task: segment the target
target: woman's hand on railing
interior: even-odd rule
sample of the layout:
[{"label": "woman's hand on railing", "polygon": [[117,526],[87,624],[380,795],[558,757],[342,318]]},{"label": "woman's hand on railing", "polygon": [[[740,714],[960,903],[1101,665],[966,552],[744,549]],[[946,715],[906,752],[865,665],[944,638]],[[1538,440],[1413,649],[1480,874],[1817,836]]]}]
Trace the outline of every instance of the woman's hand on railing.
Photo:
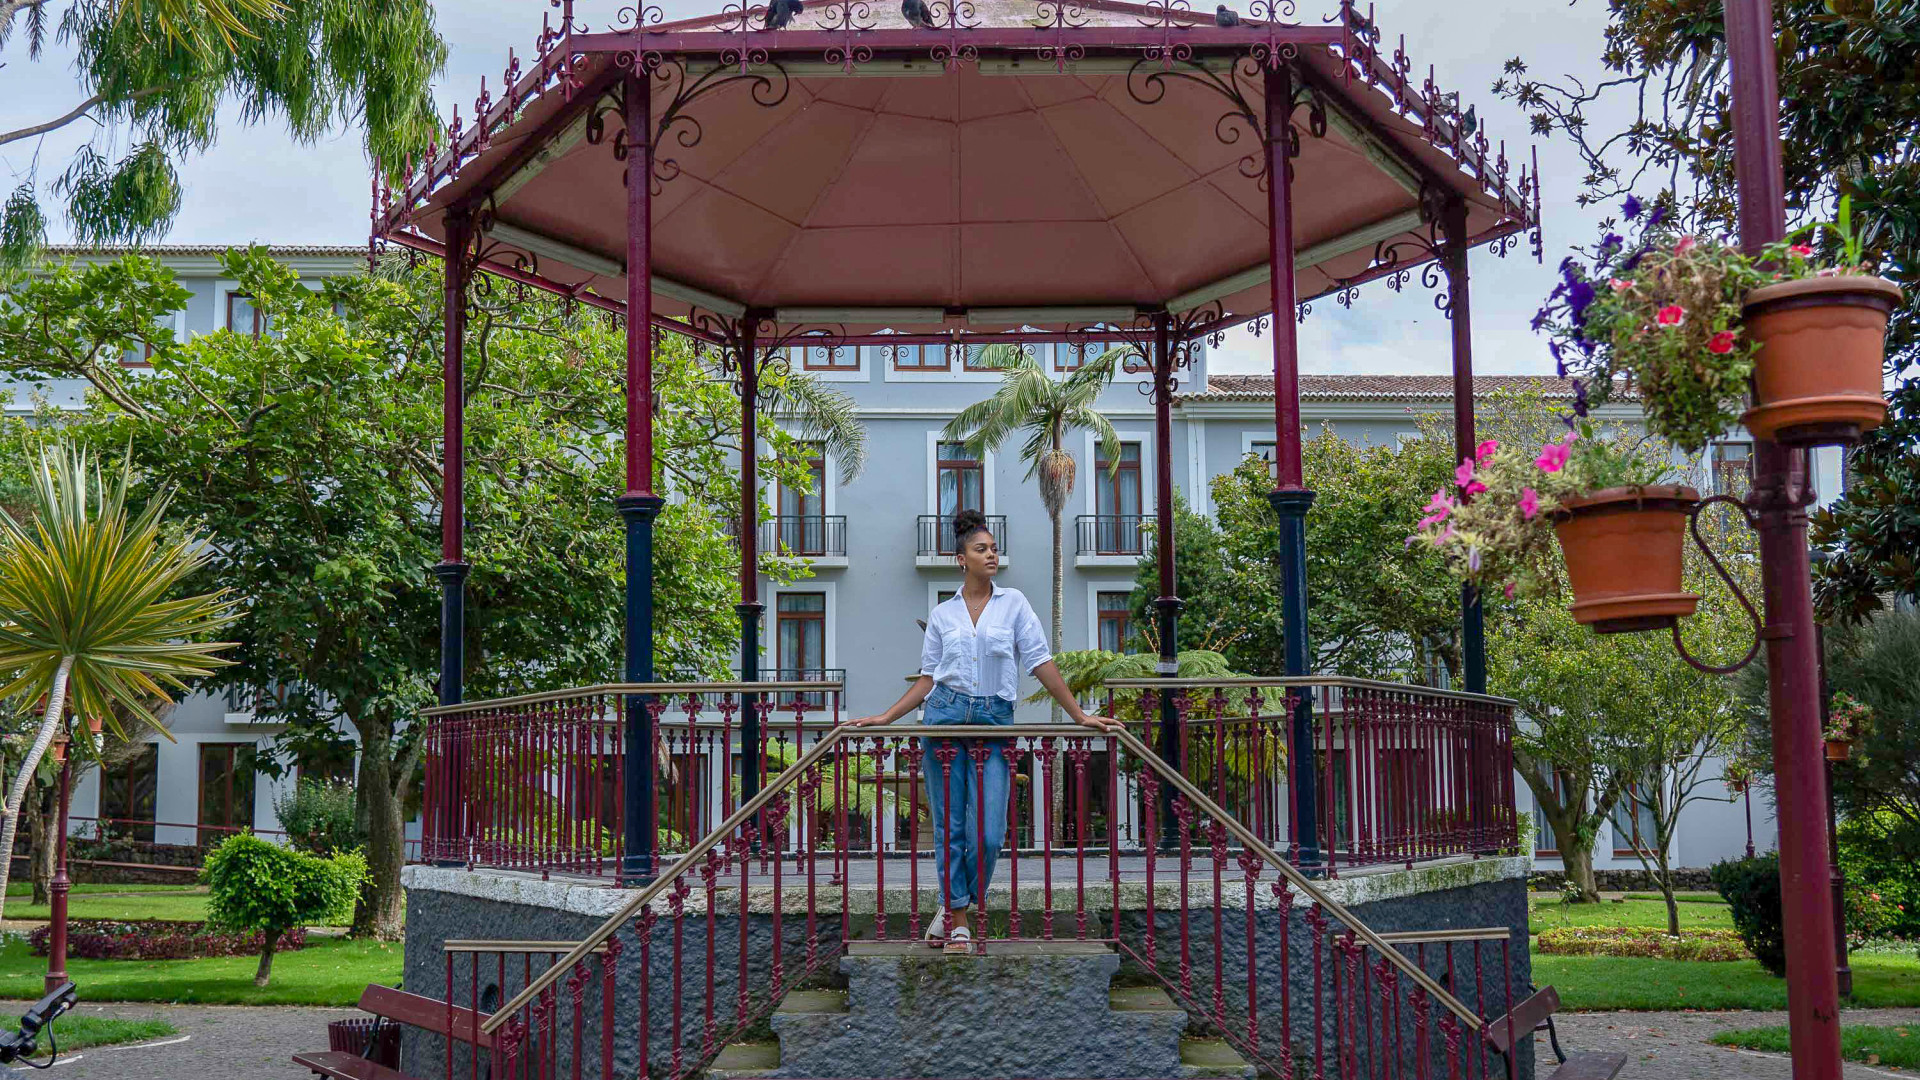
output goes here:
[{"label": "woman's hand on railing", "polygon": [[842,726],[851,727],[883,726],[893,722],[893,718],[883,715],[872,715],[846,720]]},{"label": "woman's hand on railing", "polygon": [[1084,712],[1075,718],[1075,723],[1105,733],[1117,733],[1125,730],[1125,723],[1114,718]]}]

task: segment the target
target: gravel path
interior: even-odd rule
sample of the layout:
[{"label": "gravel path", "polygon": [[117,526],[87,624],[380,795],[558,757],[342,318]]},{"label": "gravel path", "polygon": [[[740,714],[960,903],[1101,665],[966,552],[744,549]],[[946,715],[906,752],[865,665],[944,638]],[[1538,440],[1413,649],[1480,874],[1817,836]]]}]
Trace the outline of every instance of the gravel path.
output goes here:
[{"label": "gravel path", "polygon": [[[1565,1014],[1555,1019],[1563,1048],[1570,1052],[1586,1050],[1620,1051],[1630,1055],[1620,1080],[1790,1080],[1791,1070],[1788,1056],[1716,1046],[1707,1041],[1719,1031],[1785,1024],[1785,1012],[1742,1011],[1734,1012],[1605,1012]],[[1920,1022],[1920,1009],[1845,1010],[1843,1022],[1881,1025]],[[1855,1080],[1876,1080],[1886,1077],[1912,1077],[1912,1073],[1847,1063],[1843,1074]],[[1539,1062],[1552,1061],[1544,1034],[1537,1038]]]},{"label": "gravel path", "polygon": [[[123,1047],[100,1047],[62,1055],[54,1069],[42,1075],[59,1080],[311,1080],[312,1074],[290,1063],[292,1052],[327,1049],[326,1022],[361,1015],[357,1010],[299,1007],[189,1006],[82,1002],[74,1014],[136,1019],[158,1017],[171,1021],[180,1033],[148,1044]],[[16,1015],[25,1003],[0,1005]]]}]

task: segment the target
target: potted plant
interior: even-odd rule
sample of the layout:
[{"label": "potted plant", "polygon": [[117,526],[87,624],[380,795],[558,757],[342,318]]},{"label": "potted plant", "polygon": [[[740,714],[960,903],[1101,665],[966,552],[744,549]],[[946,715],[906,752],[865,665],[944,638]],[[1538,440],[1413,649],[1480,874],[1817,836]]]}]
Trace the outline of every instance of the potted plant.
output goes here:
[{"label": "potted plant", "polygon": [[[1772,282],[1747,291],[1742,305],[1746,332],[1756,345],[1753,380],[1755,405],[1741,419],[1753,435],[1791,445],[1852,442],[1884,421],[1887,409],[1883,389],[1884,342],[1890,312],[1904,301],[1901,289],[1889,280],[1867,272],[1859,238],[1852,228],[1850,197],[1841,198],[1836,221],[1810,226],[1762,256],[1775,269]],[[1815,232],[1832,236],[1835,259],[1823,263],[1803,237]]]},{"label": "potted plant", "polygon": [[1851,743],[1863,732],[1872,715],[1870,708],[1845,692],[1836,692],[1831,699],[1824,735],[1826,758],[1830,761],[1844,761],[1849,759]]},{"label": "potted plant", "polygon": [[1676,619],[1693,613],[1699,598],[1681,587],[1684,530],[1699,493],[1675,482],[1675,470],[1663,447],[1651,440],[1596,437],[1592,424],[1582,420],[1563,437],[1534,449],[1485,441],[1456,469],[1454,489],[1436,492],[1409,543],[1426,542],[1438,548],[1455,575],[1481,589],[1496,587],[1507,596],[1543,590],[1553,578],[1547,555],[1556,537],[1565,563],[1575,619],[1603,634],[1671,626]]},{"label": "potted plant", "polygon": [[[1580,403],[1601,403],[1630,389],[1640,393],[1650,430],[1692,454],[1741,422],[1757,437],[1795,445],[1852,441],[1884,420],[1881,370],[1887,314],[1902,296],[1891,282],[1860,274],[1862,255],[1846,198],[1835,222],[1811,225],[1750,259],[1730,242],[1685,233],[1671,220],[1664,203],[1648,210],[1630,196],[1621,215],[1640,229],[1635,241],[1609,230],[1597,245],[1561,262],[1561,280],[1533,321],[1534,329],[1548,331],[1560,376],[1576,378]],[[1833,236],[1837,261],[1823,263],[1805,240],[1814,232]]]}]

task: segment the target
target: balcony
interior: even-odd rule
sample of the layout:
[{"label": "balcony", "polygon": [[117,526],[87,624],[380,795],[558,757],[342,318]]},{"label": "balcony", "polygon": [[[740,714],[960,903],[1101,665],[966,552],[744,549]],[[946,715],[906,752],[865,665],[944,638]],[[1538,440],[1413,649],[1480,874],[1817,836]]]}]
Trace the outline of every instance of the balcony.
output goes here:
[{"label": "balcony", "polygon": [[1076,518],[1076,567],[1134,567],[1142,555],[1152,551],[1153,535],[1148,529],[1154,518],[1142,515],[1081,515]]},{"label": "balcony", "polygon": [[[923,515],[917,517],[916,566],[924,568],[951,568],[954,564],[953,557],[957,554],[958,544],[952,529],[952,515]],[[988,528],[998,544],[1001,564],[1005,565],[1009,560],[1007,528],[1005,515],[988,515],[985,520]]]},{"label": "balcony", "polygon": [[847,566],[846,519],[845,515],[779,515],[760,522],[760,545],[763,552],[807,559],[816,567],[843,567]]},{"label": "balcony", "polygon": [[[847,669],[827,668],[766,668],[759,671],[758,680],[764,682],[816,682],[845,684]],[[809,709],[825,709],[829,702],[827,692],[815,693],[800,691],[779,691],[769,695],[776,708],[791,708],[797,699]],[[778,714],[771,722],[779,723]],[[791,715],[786,720],[791,723]]]}]

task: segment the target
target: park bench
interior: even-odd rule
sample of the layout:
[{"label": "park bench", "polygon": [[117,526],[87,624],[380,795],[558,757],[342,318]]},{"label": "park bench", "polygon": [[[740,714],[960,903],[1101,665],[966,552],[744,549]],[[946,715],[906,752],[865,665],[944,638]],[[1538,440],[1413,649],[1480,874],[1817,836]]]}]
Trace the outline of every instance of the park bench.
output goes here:
[{"label": "park bench", "polygon": [[1533,993],[1503,1017],[1492,1021],[1484,1031],[1484,1039],[1505,1059],[1509,1080],[1514,1076],[1513,1059],[1510,1052],[1520,1037],[1533,1035],[1537,1030],[1546,1030],[1559,1066],[1545,1080],[1612,1080],[1624,1067],[1627,1055],[1623,1053],[1591,1052],[1565,1053],[1559,1045],[1552,1018],[1561,1004],[1557,992],[1551,985]]},{"label": "park bench", "polygon": [[342,1080],[413,1080],[405,1074],[367,1059],[384,1025],[391,1022],[420,1028],[453,1040],[487,1050],[493,1049],[493,1037],[479,1029],[481,1017],[471,1010],[436,999],[376,984],[367,987],[359,1000],[359,1008],[377,1018],[374,1030],[370,1033],[365,1051],[359,1054],[343,1051],[295,1054],[292,1059],[294,1063],[310,1070],[318,1076]]}]

